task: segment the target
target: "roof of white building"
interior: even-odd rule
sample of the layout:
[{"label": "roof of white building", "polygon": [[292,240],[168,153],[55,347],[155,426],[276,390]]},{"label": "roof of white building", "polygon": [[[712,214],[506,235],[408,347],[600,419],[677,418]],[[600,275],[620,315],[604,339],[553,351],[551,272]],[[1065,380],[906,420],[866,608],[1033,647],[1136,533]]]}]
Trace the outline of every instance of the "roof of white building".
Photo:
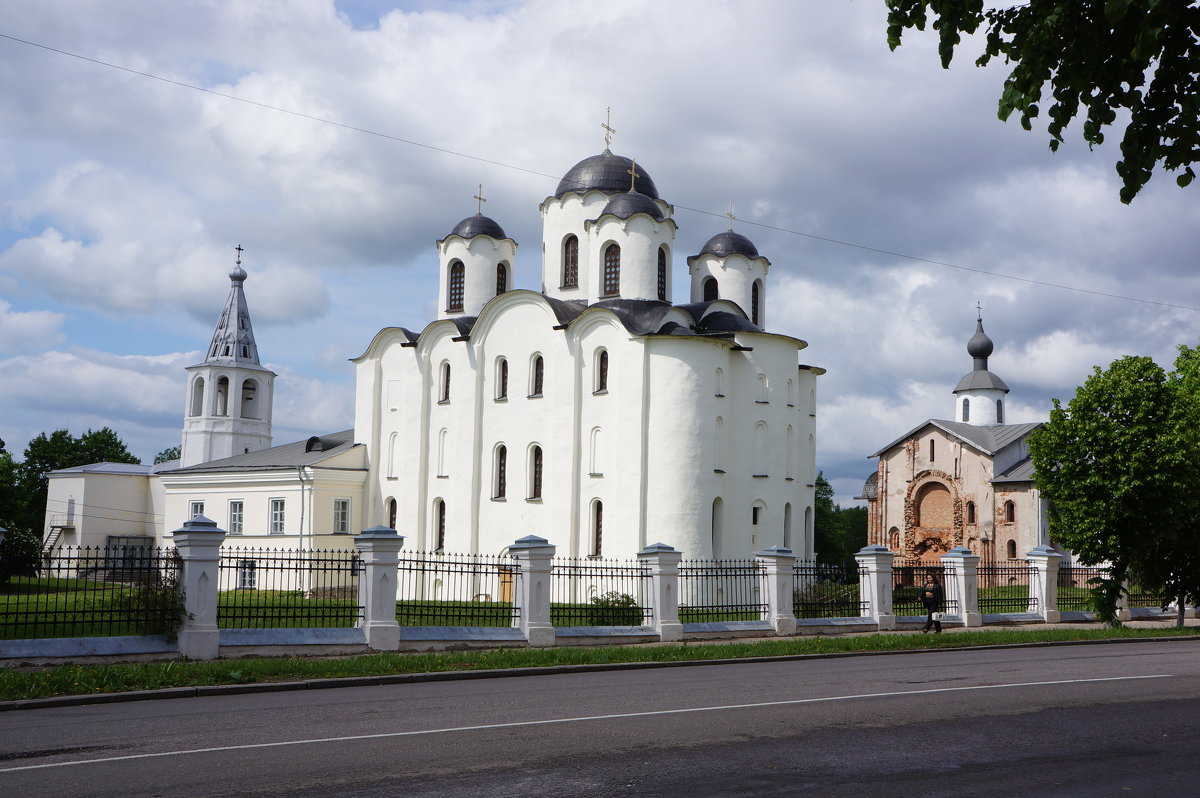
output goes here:
[{"label": "roof of white building", "polygon": [[49,472],[47,476],[89,473],[120,475],[145,476],[151,473],[153,467],[148,465],[110,462],[101,462],[60,469]]},{"label": "roof of white building", "polygon": [[314,436],[308,439],[221,459],[167,472],[174,474],[219,471],[288,469],[306,465],[314,465],[362,445],[354,443],[354,429],[322,436]]}]

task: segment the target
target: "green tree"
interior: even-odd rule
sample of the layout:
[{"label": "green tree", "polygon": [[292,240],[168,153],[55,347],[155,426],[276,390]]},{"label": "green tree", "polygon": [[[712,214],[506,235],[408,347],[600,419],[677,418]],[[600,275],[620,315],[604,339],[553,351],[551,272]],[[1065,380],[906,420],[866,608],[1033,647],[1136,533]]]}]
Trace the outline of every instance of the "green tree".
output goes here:
[{"label": "green tree", "polygon": [[180,459],[181,455],[181,447],[177,445],[165,449],[159,452],[155,457],[153,461],[155,465],[171,461]]},{"label": "green tree", "polygon": [[1200,5],[1196,0],[1035,0],[1010,7],[984,9],[982,0],[888,0],[888,46],[895,51],[906,29],[924,30],[930,13],[940,38],[939,51],[943,68],[948,68],[963,33],[971,34],[984,25],[987,40],[976,66],[985,66],[994,58],[1002,58],[1011,68],[999,100],[998,117],[1004,121],[1017,111],[1023,128],[1030,131],[1032,120],[1040,115],[1044,92],[1049,83],[1047,118],[1052,152],[1064,141],[1062,133],[1082,107],[1086,109],[1082,135],[1090,147],[1105,142],[1104,128],[1116,124],[1120,111],[1128,114],[1116,170],[1122,180],[1121,201],[1128,204],[1151,177],[1157,165],[1168,171],[1184,170],[1177,178],[1178,186],[1187,187],[1195,176],[1192,166],[1200,156]]},{"label": "green tree", "polygon": [[843,508],[834,502],[834,490],[822,473],[818,472],[815,484],[814,517],[814,546],[816,558],[819,562],[838,563],[851,563],[856,552],[866,545],[866,509],[861,507]]},{"label": "green tree", "polygon": [[1084,564],[1110,563],[1111,569],[1094,591],[1098,618],[1116,624],[1116,604],[1126,578],[1135,578],[1142,586],[1180,600],[1200,594],[1200,541],[1195,522],[1200,503],[1200,353],[1183,346],[1172,375],[1146,357],[1124,357],[1103,370],[1097,367],[1065,408],[1055,399],[1049,422],[1030,436],[1029,443],[1039,490],[1049,502],[1050,535],[1076,553]]}]

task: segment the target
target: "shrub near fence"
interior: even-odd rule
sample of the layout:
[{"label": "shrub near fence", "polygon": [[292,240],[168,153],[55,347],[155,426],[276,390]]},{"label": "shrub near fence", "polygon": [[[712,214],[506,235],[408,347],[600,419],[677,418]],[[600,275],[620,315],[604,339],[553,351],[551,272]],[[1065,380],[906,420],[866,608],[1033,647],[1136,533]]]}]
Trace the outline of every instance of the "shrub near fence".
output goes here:
[{"label": "shrub near fence", "polygon": [[515,581],[519,570],[519,563],[510,556],[469,555],[402,551],[399,555],[397,590],[397,621],[402,626],[511,627],[520,615],[513,602]]},{"label": "shrub near fence", "polygon": [[175,549],[134,546],[60,547],[42,557],[36,576],[14,577],[0,587],[0,639],[113,636],[157,634],[174,635],[184,618],[183,600],[179,589],[179,557]]},{"label": "shrub near fence", "polygon": [[821,618],[860,617],[867,608],[867,602],[860,601],[859,569],[857,565],[850,565],[797,561],[793,568],[794,589],[793,594],[793,611],[796,618]]},{"label": "shrub near fence", "polygon": [[767,608],[761,589],[765,567],[755,560],[736,560],[717,561],[683,560],[679,570],[679,618],[682,623],[739,621],[756,621],[762,619]]},{"label": "shrub near fence", "polygon": [[640,626],[649,622],[652,610],[647,606],[651,575],[649,568],[639,563],[587,558],[563,558],[553,560],[551,567],[551,594],[550,617],[552,625],[558,627],[581,626]]},{"label": "shrub near fence", "polygon": [[217,624],[219,628],[298,628],[353,627],[360,621],[364,612],[358,601],[358,580],[362,565],[356,552],[343,550],[308,550],[222,549],[218,570]]},{"label": "shrub near fence", "polygon": [[1057,582],[1057,606],[1060,611],[1095,611],[1091,592],[1095,585],[1092,581],[1103,578],[1107,573],[1107,568],[1095,567],[1072,566],[1059,568]]}]

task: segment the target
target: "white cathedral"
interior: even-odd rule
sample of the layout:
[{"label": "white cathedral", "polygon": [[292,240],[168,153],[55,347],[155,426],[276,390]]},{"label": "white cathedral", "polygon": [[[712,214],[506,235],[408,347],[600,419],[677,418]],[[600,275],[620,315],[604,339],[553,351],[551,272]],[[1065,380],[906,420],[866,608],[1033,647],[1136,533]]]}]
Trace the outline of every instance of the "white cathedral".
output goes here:
[{"label": "white cathedral", "polygon": [[166,536],[195,514],[207,515],[249,547],[350,548],[354,532],[380,523],[398,529],[410,550],[496,553],[525,534],[545,537],[565,556],[630,557],[650,543],[664,542],[694,558],[745,557],[768,546],[783,546],[811,559],[815,464],[815,381],[824,370],[797,362],[805,341],[766,331],[769,262],[746,237],[729,229],[714,236],[688,262],[687,302],[673,304],[676,221],[644,168],[607,150],[574,165],[542,204],[541,291],[513,290],[517,246],[497,222],[477,212],[437,242],[440,316],[420,330],[384,327],[357,358],[354,429],[272,448],[271,417],[276,375],[261,365],[243,289],[246,274],[239,263],[231,274],[231,291],[204,360],[189,368],[180,461],[153,467],[98,464],[51,473],[46,541],[90,545]]}]

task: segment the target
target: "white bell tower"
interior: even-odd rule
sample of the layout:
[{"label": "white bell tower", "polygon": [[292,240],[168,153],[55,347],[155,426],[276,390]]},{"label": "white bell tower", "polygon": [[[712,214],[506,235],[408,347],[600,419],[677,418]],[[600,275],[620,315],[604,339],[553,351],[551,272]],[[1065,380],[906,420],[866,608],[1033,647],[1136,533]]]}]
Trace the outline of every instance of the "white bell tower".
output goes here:
[{"label": "white bell tower", "polygon": [[980,313],[977,317],[977,329],[967,345],[968,354],[973,358],[973,370],[962,378],[955,389],[955,421],[978,425],[996,425],[1005,423],[1004,404],[1005,396],[1010,390],[1003,380],[988,370],[988,358],[993,352],[994,344],[984,331]]},{"label": "white bell tower", "polygon": [[231,287],[224,309],[218,321],[204,361],[187,368],[187,396],[181,448],[181,468],[269,448],[272,440],[271,423],[274,373],[261,365],[243,289],[247,274],[241,266],[242,248],[239,244],[236,266],[230,273]]}]

